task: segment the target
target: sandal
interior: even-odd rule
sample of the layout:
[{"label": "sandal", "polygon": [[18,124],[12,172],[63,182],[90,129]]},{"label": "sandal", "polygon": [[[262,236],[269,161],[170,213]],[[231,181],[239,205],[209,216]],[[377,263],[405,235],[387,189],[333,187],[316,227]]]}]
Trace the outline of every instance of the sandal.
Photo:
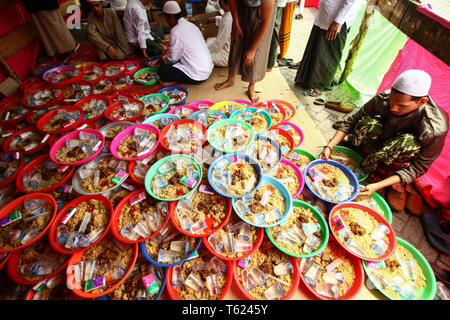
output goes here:
[{"label": "sandal", "polygon": [[350,106],[341,102],[334,102],[330,101],[325,103],[325,107],[329,109],[332,109],[341,112],[345,113],[349,113],[353,111],[355,108],[354,106]]},{"label": "sandal", "polygon": [[306,96],[308,95],[309,96],[316,97],[320,95],[321,95],[322,92],[317,88],[311,88],[307,90],[302,93]]},{"label": "sandal", "polygon": [[436,218],[432,214],[428,213],[421,214],[421,220],[425,235],[430,245],[437,250],[447,255],[450,255],[450,234],[443,232]]},{"label": "sandal", "polygon": [[323,105],[325,104],[325,100],[321,98],[317,98],[313,103],[317,105]]},{"label": "sandal", "polygon": [[293,59],[287,58],[281,58],[277,60],[278,64],[279,67],[283,67],[292,65],[293,63]]}]

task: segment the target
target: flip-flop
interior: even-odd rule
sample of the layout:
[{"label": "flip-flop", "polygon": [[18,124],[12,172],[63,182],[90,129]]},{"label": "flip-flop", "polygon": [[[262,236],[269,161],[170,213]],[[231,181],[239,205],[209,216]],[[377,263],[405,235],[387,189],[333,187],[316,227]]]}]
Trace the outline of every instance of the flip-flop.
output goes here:
[{"label": "flip-flop", "polygon": [[450,235],[442,231],[442,230],[436,218],[432,214],[428,213],[423,213],[421,216],[421,220],[425,235],[428,241],[432,247],[441,252],[445,254],[450,255]]},{"label": "flip-flop", "polygon": [[317,105],[324,105],[326,103],[324,99],[320,98],[317,98],[313,103]]},{"label": "flip-flop", "polygon": [[315,88],[311,88],[309,89],[304,91],[303,94],[306,96],[316,97],[320,95],[321,95],[322,92],[319,89]]},{"label": "flip-flop", "polygon": [[279,67],[283,67],[292,65],[293,63],[293,59],[287,58],[282,58],[277,60],[278,64]]}]

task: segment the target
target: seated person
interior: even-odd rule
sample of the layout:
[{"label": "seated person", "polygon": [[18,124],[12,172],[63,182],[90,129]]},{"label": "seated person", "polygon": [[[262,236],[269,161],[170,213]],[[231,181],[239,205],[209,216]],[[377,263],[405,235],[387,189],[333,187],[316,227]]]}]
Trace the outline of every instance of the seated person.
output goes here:
[{"label": "seated person", "polygon": [[157,56],[161,54],[163,49],[161,42],[162,35],[158,35],[151,30],[148,20],[148,18],[145,6],[149,4],[150,0],[129,0],[129,1],[125,9],[123,22],[124,24],[125,34],[128,41],[134,47],[140,49],[144,57],[148,59],[153,56]]},{"label": "seated person", "polygon": [[124,33],[122,26],[114,10],[110,8],[104,8],[104,0],[87,0],[91,11],[88,16],[88,28],[87,26],[88,39],[94,46],[97,50],[101,60],[111,59],[122,60],[132,52]]},{"label": "seated person", "polygon": [[[369,172],[369,184],[360,190],[360,195],[369,195],[378,190],[388,186],[393,186],[388,190],[387,197],[389,205],[395,210],[402,211],[405,206],[410,213],[420,214],[422,209],[422,198],[415,191],[410,184],[425,173],[443,149],[445,138],[449,129],[447,112],[435,104],[428,95],[431,84],[431,78],[425,71],[412,69],[404,72],[394,81],[390,93],[384,92],[377,95],[369,101],[358,111],[343,121],[336,122],[333,126],[337,131],[333,137],[324,148],[319,158],[329,160],[332,148],[340,143],[354,149],[364,157],[360,165],[363,172]],[[347,143],[341,143],[345,137],[349,137]]]},{"label": "seated person", "polygon": [[170,35],[170,42],[168,48],[167,54],[161,58],[162,62],[158,68],[158,74],[160,78],[160,85],[167,86],[179,82],[190,84],[197,84],[202,82],[209,78],[214,67],[208,48],[201,32],[197,26],[183,18],[180,7],[176,1],[168,1],[163,5],[163,10],[166,20],[171,28]]},{"label": "seated person", "polygon": [[220,0],[221,7],[223,8],[224,12],[223,16],[212,17],[213,21],[218,25],[218,32],[217,37],[213,37],[207,38],[206,42],[211,55],[212,60],[215,66],[225,67],[228,66],[228,59],[230,47],[231,35],[233,19],[231,13],[228,3],[228,0]]}]

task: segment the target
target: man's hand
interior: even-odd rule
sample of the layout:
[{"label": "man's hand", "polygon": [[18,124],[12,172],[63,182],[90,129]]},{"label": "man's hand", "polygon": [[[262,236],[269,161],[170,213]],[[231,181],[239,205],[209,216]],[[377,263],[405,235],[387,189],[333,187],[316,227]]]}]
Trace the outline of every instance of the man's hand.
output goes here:
[{"label": "man's hand", "polygon": [[107,50],[110,56],[114,59],[119,59],[118,53],[117,52],[113,46],[109,46],[108,50]]},{"label": "man's hand", "polygon": [[142,49],[142,53],[146,60],[149,60],[150,59],[148,55],[147,54],[147,50],[148,49],[144,48]]},{"label": "man's hand", "polygon": [[324,160],[329,161],[331,158],[331,148],[327,147],[324,147],[324,148],[320,154],[319,157],[319,159],[326,159]]},{"label": "man's hand", "polygon": [[245,54],[244,57],[244,66],[248,67],[249,66],[253,64],[256,51],[254,50],[249,49]]},{"label": "man's hand", "polygon": [[363,187],[359,190],[359,194],[358,195],[366,196],[370,196],[373,193],[380,189],[380,188],[377,183],[371,183],[373,184],[368,184],[368,185]]},{"label": "man's hand", "polygon": [[339,23],[335,22],[333,22],[329,27],[327,32],[325,36],[325,39],[328,40],[333,40],[337,37],[338,31],[341,25]]},{"label": "man's hand", "polygon": [[231,39],[233,43],[236,43],[239,37],[243,38],[243,33],[241,28],[238,22],[234,22],[233,25],[232,33],[231,35]]}]

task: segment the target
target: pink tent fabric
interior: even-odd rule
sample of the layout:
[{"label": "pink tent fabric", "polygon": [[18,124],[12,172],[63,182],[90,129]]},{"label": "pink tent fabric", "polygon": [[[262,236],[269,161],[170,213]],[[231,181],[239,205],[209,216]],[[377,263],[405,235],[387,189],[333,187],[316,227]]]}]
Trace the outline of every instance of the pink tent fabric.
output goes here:
[{"label": "pink tent fabric", "polygon": [[[31,42],[26,46],[7,59],[5,60],[17,74],[23,79],[34,69],[39,49],[39,41],[36,40]],[[31,19],[29,14],[21,2],[15,2],[10,5],[0,10],[0,37],[12,31],[21,26]],[[6,72],[3,68],[0,68],[0,82],[7,78],[8,76]]]},{"label": "pink tent fabric", "polygon": [[[450,116],[450,67],[411,39],[409,39],[385,75],[377,93],[390,89],[393,82],[403,71],[410,69],[420,69],[425,71],[431,75],[432,79],[432,84],[429,95],[435,103],[444,109]],[[433,207],[442,206],[443,216],[450,221],[450,193],[448,189],[450,185],[450,132],[447,136],[443,150],[440,155],[433,163],[426,174],[416,180],[416,185],[427,202]]]}]

